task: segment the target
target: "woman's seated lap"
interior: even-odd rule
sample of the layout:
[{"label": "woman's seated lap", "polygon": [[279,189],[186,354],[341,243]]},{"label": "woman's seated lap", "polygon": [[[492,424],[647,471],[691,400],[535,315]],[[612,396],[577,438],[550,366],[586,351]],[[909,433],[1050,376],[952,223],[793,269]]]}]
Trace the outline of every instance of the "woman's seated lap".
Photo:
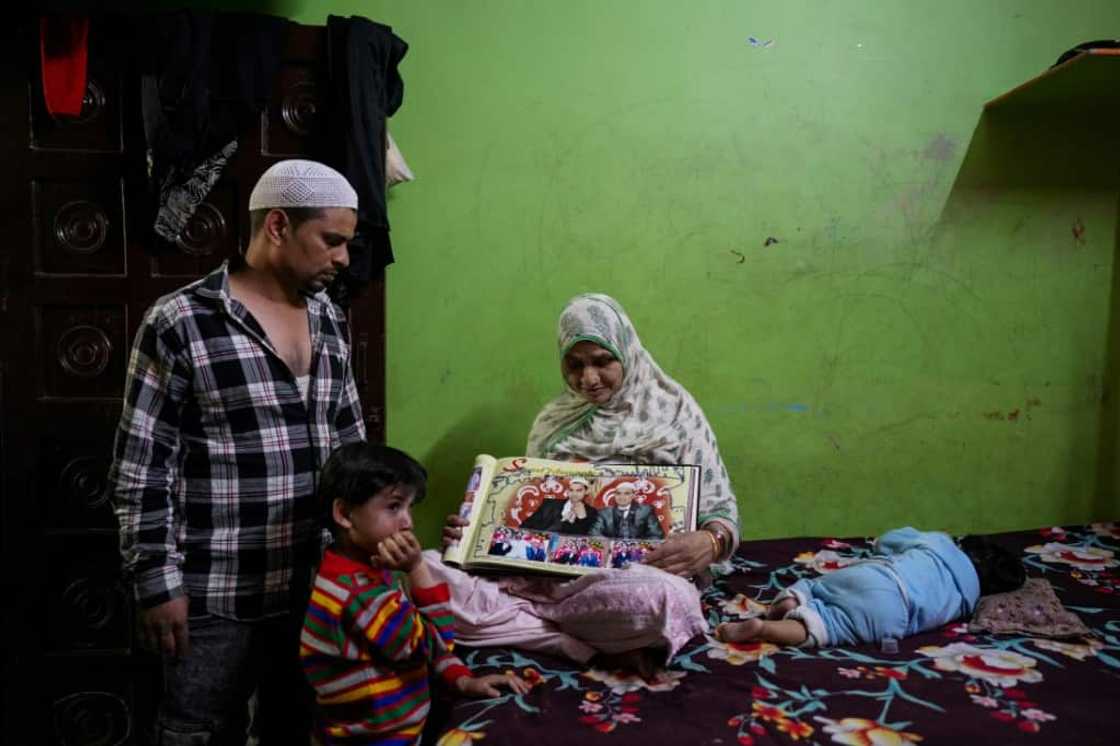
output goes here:
[{"label": "woman's seated lap", "polygon": [[[695,578],[714,564],[728,559],[738,544],[738,510],[734,494],[707,420],[691,395],[659,367],[640,342],[634,326],[617,302],[605,295],[589,294],[578,296],[568,303],[559,319],[558,338],[562,376],[568,390],[542,408],[529,435],[527,455],[546,459],[661,464],[695,463],[701,467],[700,530],[674,534],[645,556],[644,564],[684,578]],[[444,529],[444,544],[458,539],[466,522],[457,515],[448,516]],[[591,640],[596,649],[618,652],[616,646],[602,640]],[[693,588],[689,598],[701,623],[699,599]],[[542,607],[536,611],[550,617],[555,608]],[[675,583],[665,582],[667,588],[681,589]],[[564,619],[551,619],[563,628]]]}]

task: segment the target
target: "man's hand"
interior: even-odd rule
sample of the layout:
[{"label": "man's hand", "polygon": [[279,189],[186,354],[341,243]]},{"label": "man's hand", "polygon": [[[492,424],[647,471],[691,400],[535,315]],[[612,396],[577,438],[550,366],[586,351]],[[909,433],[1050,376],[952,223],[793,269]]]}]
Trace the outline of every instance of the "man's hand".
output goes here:
[{"label": "man's hand", "polygon": [[500,696],[499,686],[506,686],[515,693],[521,695],[527,694],[531,688],[530,684],[513,673],[509,672],[505,674],[492,674],[479,677],[473,677],[463,676],[455,681],[455,688],[465,696],[479,698]]},{"label": "man's hand", "polygon": [[188,598],[184,595],[151,608],[140,610],[140,637],[143,647],[167,657],[184,658],[189,653]]},{"label": "man's hand", "polygon": [[710,532],[702,530],[670,535],[666,540],[648,553],[642,562],[670,573],[688,578],[694,577],[707,568],[715,559]]},{"label": "man's hand", "polygon": [[470,522],[456,513],[447,516],[443,529],[442,536],[442,541],[444,550],[451,544],[458,541],[462,538],[462,528],[469,525]]}]

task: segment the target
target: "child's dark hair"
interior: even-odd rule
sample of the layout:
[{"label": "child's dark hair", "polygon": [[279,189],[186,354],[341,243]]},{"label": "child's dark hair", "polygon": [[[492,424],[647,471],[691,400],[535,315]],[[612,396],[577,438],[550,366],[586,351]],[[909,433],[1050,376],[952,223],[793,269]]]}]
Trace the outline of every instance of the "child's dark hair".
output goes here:
[{"label": "child's dark hair", "polygon": [[365,442],[356,442],[339,447],[331,455],[320,473],[319,496],[322,517],[325,526],[333,531],[335,526],[332,516],[332,504],[335,499],[340,499],[349,505],[358,506],[363,504],[387,487],[401,485],[415,490],[413,505],[419,502],[425,497],[427,473],[423,466],[403,451],[384,445]]},{"label": "child's dark hair", "polygon": [[973,563],[979,578],[981,595],[1007,592],[1016,590],[1024,584],[1026,579],[1025,569],[1019,556],[994,542],[988,536],[970,535],[960,539],[960,547]]}]

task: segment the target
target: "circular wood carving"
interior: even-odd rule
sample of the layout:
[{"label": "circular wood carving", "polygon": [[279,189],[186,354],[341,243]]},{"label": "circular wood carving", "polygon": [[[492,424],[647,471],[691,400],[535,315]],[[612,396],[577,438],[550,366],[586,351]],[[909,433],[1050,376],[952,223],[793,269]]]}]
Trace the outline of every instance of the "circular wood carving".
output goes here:
[{"label": "circular wood carving", "polygon": [[179,248],[189,255],[196,256],[206,256],[211,254],[225,241],[227,234],[226,222],[220,210],[207,202],[202,202],[197,208],[194,214],[187,223],[177,241]]},{"label": "circular wood carving", "polygon": [[288,129],[295,134],[302,137],[308,136],[314,131],[319,112],[318,93],[315,83],[307,81],[294,84],[285,94],[282,100],[280,109],[283,122]]},{"label": "circular wood carving", "polygon": [[61,598],[64,607],[67,611],[69,626],[81,637],[103,630],[114,622],[120,609],[124,607],[125,601],[122,588],[117,584],[93,578],[80,578],[73,581],[62,591]]},{"label": "circular wood carving", "polygon": [[94,254],[105,244],[110,224],[107,216],[100,205],[90,201],[78,200],[66,203],[59,209],[54,218],[53,231],[57,243],[65,250],[79,254]]},{"label": "circular wood carving", "polygon": [[94,78],[87,81],[86,91],[83,97],[82,106],[78,119],[79,122],[87,122],[99,116],[106,109],[106,97],[102,89]]},{"label": "circular wood carving", "polygon": [[118,746],[127,742],[132,732],[132,718],[127,703],[119,696],[108,692],[85,691],[75,693],[59,698],[52,703],[51,713],[56,743],[65,746]]},{"label": "circular wood carving", "polygon": [[58,343],[57,352],[59,363],[66,372],[79,378],[93,378],[103,373],[108,366],[112,352],[112,343],[106,334],[100,329],[87,325],[79,325],[67,329],[61,336]]},{"label": "circular wood carving", "polygon": [[68,498],[68,504],[79,509],[94,510],[107,503],[108,495],[106,490],[108,465],[104,460],[92,457],[77,457],[68,462],[62,470],[58,482],[58,490]]}]

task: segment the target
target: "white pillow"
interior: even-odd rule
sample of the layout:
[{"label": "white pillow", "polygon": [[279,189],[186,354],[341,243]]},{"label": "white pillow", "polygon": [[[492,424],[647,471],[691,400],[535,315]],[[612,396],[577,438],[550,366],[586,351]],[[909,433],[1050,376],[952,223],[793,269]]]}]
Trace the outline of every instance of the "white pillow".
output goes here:
[{"label": "white pillow", "polygon": [[386,185],[388,189],[399,183],[414,180],[414,176],[405,161],[404,157],[387,129],[386,132],[387,143],[386,154]]}]

